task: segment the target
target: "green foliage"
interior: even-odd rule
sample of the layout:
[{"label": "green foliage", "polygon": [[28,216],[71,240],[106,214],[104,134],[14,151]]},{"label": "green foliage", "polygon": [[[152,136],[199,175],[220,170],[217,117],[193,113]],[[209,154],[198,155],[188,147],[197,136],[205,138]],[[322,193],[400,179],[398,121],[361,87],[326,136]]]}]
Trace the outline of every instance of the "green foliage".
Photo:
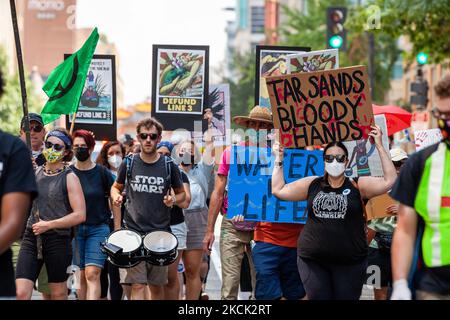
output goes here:
[{"label": "green foliage", "polygon": [[[20,86],[18,73],[16,73],[11,76],[8,75],[8,60],[4,50],[0,45],[0,68],[3,74],[5,85],[4,89],[5,91],[3,95],[0,99],[0,129],[13,134],[18,134],[20,127],[20,121],[23,115],[22,106],[22,102]],[[33,92],[33,88],[29,80],[28,72],[26,75],[26,87],[29,112],[39,112],[41,107],[39,104],[39,99]]]},{"label": "green foliage", "polygon": [[[362,20],[360,16],[356,14],[361,9],[350,4],[354,1],[337,1],[327,0],[323,1],[307,0],[307,14],[284,7],[283,10],[288,18],[286,23],[280,27],[280,33],[283,39],[283,45],[302,46],[309,46],[313,50],[321,50],[326,49],[326,13],[327,7],[334,6],[345,6],[348,8],[347,17],[345,24],[347,31],[347,52],[339,51],[340,67],[356,65],[368,65],[368,34],[364,31]],[[399,56],[400,52],[396,44],[396,37],[382,33],[377,33],[374,35],[375,51],[375,66],[374,103],[383,104],[384,98],[390,87],[391,70]]]}]

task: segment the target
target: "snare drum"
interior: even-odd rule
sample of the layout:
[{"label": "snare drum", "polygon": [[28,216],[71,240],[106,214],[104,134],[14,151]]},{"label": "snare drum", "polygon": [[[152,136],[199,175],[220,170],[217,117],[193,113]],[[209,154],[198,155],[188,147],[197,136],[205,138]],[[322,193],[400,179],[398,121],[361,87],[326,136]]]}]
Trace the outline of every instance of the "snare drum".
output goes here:
[{"label": "snare drum", "polygon": [[[140,234],[136,232],[131,230],[122,229],[112,232],[108,237],[106,243],[103,247],[103,251],[108,255],[108,260],[114,265],[121,268],[130,268],[135,266],[140,263],[141,250],[142,246],[142,238]],[[108,243],[118,247],[122,249],[122,251],[113,254],[109,251],[105,249]]]},{"label": "snare drum", "polygon": [[159,266],[166,266],[172,264],[176,260],[178,253],[177,246],[178,248],[178,241],[175,235],[169,232],[163,231],[154,231],[147,234],[144,238],[143,242],[143,246],[145,254],[145,259],[148,263]]}]

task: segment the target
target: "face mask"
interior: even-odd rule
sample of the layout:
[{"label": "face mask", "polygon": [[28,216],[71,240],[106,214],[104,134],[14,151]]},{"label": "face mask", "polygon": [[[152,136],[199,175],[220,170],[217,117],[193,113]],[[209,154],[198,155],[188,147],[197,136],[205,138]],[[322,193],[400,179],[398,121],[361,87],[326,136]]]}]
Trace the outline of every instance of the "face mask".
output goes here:
[{"label": "face mask", "polygon": [[332,163],[325,162],[325,170],[330,176],[334,177],[338,177],[344,173],[345,169],[345,163],[339,163],[335,158]]},{"label": "face mask", "polygon": [[180,161],[183,166],[187,166],[192,164],[193,166],[194,162],[194,155],[192,155],[189,153],[185,153],[183,154],[179,154]]},{"label": "face mask", "polygon": [[64,150],[60,151],[56,151],[52,148],[45,148],[42,152],[47,162],[52,163],[54,163],[58,161],[64,157]]},{"label": "face mask", "polygon": [[79,147],[76,149],[75,156],[78,161],[84,162],[90,157],[89,150],[87,147]]},{"label": "face mask", "polygon": [[122,157],[117,155],[113,155],[108,157],[108,161],[109,165],[113,168],[119,168],[119,167],[122,162]]},{"label": "face mask", "polygon": [[438,121],[438,125],[441,130],[442,135],[443,137],[443,141],[446,142],[447,145],[450,146],[450,120],[446,120],[440,119]]}]

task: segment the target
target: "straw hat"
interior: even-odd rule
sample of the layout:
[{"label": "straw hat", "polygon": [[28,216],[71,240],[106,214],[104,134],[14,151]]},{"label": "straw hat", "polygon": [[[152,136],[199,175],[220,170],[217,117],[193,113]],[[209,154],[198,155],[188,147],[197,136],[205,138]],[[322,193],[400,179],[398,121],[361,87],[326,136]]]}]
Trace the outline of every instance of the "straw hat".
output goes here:
[{"label": "straw hat", "polygon": [[262,122],[267,123],[273,125],[272,116],[270,110],[267,108],[262,107],[258,106],[256,106],[250,111],[249,116],[237,116],[233,117],[233,122],[241,126],[248,127],[248,122],[251,121]]}]

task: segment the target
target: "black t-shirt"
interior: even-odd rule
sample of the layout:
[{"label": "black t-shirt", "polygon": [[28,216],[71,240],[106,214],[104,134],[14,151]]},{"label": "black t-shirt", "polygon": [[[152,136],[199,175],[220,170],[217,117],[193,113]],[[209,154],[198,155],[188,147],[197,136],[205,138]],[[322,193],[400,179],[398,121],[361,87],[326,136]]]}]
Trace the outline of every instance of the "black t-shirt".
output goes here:
[{"label": "black t-shirt", "polygon": [[[173,188],[179,188],[183,187],[180,171],[173,161],[169,161],[171,175],[169,178],[166,166],[166,157],[160,157],[159,160],[151,164],[145,162],[141,159],[139,154],[135,154],[131,166],[131,175],[126,186],[126,208],[124,218],[124,223],[126,227],[137,231],[143,234],[156,230],[170,230],[170,209],[164,204],[163,200],[164,196],[168,194],[169,186]],[[124,184],[127,176],[127,164],[125,159],[118,170],[117,183]]]},{"label": "black t-shirt", "polygon": [[362,199],[359,190],[355,188],[350,180],[346,178],[343,185],[336,189],[326,185],[321,186],[325,178],[319,177],[312,182],[308,191],[308,218],[305,226],[299,238],[298,247],[298,255],[303,258],[311,259],[323,263],[350,264],[359,263],[367,257],[368,249],[367,240],[365,232],[365,222]]},{"label": "black t-shirt", "polygon": [[[399,176],[390,193],[391,197],[405,205],[414,208],[415,206],[415,201],[422,176],[427,159],[438,149],[439,142],[411,155],[408,160],[402,168]],[[428,268],[424,264],[423,271],[418,284],[418,289],[429,292],[433,292],[441,294],[450,294],[450,266]],[[420,215],[418,215],[420,224],[424,225],[424,222]]]},{"label": "black t-shirt", "polygon": [[[86,204],[86,218],[85,225],[91,225],[108,224],[111,214],[105,194],[105,190],[108,194],[114,182],[114,179],[110,171],[104,167],[97,165],[91,170],[79,170],[73,166],[70,167],[80,180]],[[103,172],[104,178],[102,176]]]},{"label": "black t-shirt", "polygon": [[[181,208],[176,205],[175,204],[171,210],[171,216],[170,225],[176,225],[184,222],[185,221],[183,211]],[[189,179],[187,175],[182,171],[180,170],[182,181],[184,183],[190,184],[189,183]]]},{"label": "black t-shirt", "polygon": [[[18,138],[6,133],[3,133],[0,129],[0,208],[1,208],[3,196],[6,194],[16,192],[28,192],[32,194],[32,200],[37,196],[37,188],[34,171],[31,160],[30,152],[22,141]],[[15,296],[14,281],[14,274],[12,269],[11,256],[11,252],[9,248],[8,251],[0,255],[0,296]]]}]

